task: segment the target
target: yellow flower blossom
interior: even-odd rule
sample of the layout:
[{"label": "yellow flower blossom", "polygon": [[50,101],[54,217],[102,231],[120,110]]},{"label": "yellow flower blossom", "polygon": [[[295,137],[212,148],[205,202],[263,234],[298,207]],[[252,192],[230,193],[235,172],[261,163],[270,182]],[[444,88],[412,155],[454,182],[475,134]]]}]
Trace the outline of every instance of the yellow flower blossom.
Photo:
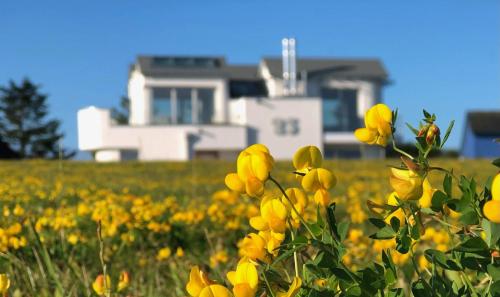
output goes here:
[{"label": "yellow flower blossom", "polygon": [[265,262],[269,260],[268,259],[266,248],[266,240],[258,234],[254,233],[250,233],[241,241],[239,246],[241,255],[253,260],[257,259]]},{"label": "yellow flower blossom", "polygon": [[423,178],[417,173],[411,170],[401,169],[395,168],[391,168],[390,184],[393,189],[396,193],[397,197],[401,200],[416,200],[422,197],[423,191]]},{"label": "yellow flower blossom", "polygon": [[159,261],[163,261],[169,258],[171,254],[171,249],[169,247],[165,247],[161,249],[160,249],[157,254],[156,259]]},{"label": "yellow flower blossom", "polygon": [[130,284],[130,274],[126,271],[122,271],[120,275],[118,284],[117,288],[118,292],[125,290]]},{"label": "yellow flower blossom", "polygon": [[392,112],[389,107],[383,104],[377,104],[368,110],[365,115],[365,128],[360,128],[355,131],[355,135],[357,139],[368,144],[372,145],[376,144],[382,146],[386,146],[389,138],[392,136]]},{"label": "yellow flower blossom", "polygon": [[270,171],[271,171],[274,165],[274,160],[266,146],[259,144],[254,144],[241,152],[238,157],[237,162],[237,172],[228,174],[225,179],[226,186],[232,190],[241,193],[245,193],[251,196],[258,197],[262,195],[264,191],[264,182],[268,179]]},{"label": "yellow flower blossom", "polygon": [[323,159],[322,155],[319,149],[315,146],[305,146],[298,149],[295,153],[293,157],[293,165],[296,171],[297,172],[305,174],[311,169],[320,167],[322,163]]},{"label": "yellow flower blossom", "polygon": [[102,296],[104,296],[108,290],[109,291],[111,288],[111,281],[109,275],[105,275],[107,276],[105,278],[104,275],[100,274],[96,278],[92,285],[93,288],[97,295]]},{"label": "yellow flower blossom", "polygon": [[0,292],[2,295],[6,295],[8,290],[10,286],[10,280],[7,274],[0,274]]},{"label": "yellow flower blossom", "polygon": [[226,275],[233,287],[233,293],[235,297],[254,297],[258,287],[258,273],[255,265],[247,261],[241,261],[237,266],[236,271],[231,271]]},{"label": "yellow flower blossom", "polygon": [[288,216],[288,211],[284,204],[278,199],[263,199],[261,203],[261,211],[260,216],[257,216],[250,219],[250,225],[257,230],[262,231],[271,230],[277,233],[284,233],[286,230],[286,220]]},{"label": "yellow flower blossom", "polygon": [[300,289],[302,284],[302,280],[298,277],[294,277],[294,278],[288,290],[289,291],[279,291],[276,293],[276,297],[292,297],[296,296]]},{"label": "yellow flower blossom", "polygon": [[199,297],[203,289],[213,284],[214,284],[214,282],[208,279],[207,275],[201,270],[200,270],[198,266],[195,266],[191,268],[191,269],[189,277],[189,280],[186,286],[186,290],[190,296],[195,297]]}]

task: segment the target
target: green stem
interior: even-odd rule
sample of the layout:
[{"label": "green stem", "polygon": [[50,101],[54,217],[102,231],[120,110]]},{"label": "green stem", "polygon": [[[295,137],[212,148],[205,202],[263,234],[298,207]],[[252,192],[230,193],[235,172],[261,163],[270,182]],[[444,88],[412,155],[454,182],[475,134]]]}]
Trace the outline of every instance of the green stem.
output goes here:
[{"label": "green stem", "polygon": [[[293,256],[294,256],[294,260],[295,276],[298,277],[299,277],[298,259],[298,256],[296,251],[294,251]],[[295,235],[292,227],[291,230],[291,238],[293,242],[295,239]],[[295,245],[293,247],[295,250]]]},{"label": "green stem", "polygon": [[270,285],[266,275],[265,272],[262,272],[262,275],[267,287],[268,287],[269,292],[271,295],[271,297],[275,297],[275,296]]},{"label": "green stem", "polygon": [[395,142],[393,137],[392,139],[393,149],[403,155],[404,155],[412,160],[414,160],[414,157],[408,153],[402,150],[397,147]]},{"label": "green stem", "polygon": [[311,235],[313,239],[317,240],[317,238],[312,231],[308,225],[300,214],[295,207],[293,203],[286,193],[285,191],[279,183],[270,175],[269,176],[269,180],[270,180],[279,188],[281,192],[287,200],[291,206],[292,209],[295,213],[301,222],[307,230],[310,235]]},{"label": "green stem", "polygon": [[[459,271],[460,275],[463,280],[471,290],[473,294],[473,296],[478,296],[478,294],[474,287],[467,276],[464,271]],[[454,234],[451,232],[450,225],[447,221],[446,218],[446,214],[444,217],[444,221],[446,224],[446,229],[452,243],[452,246],[455,247],[455,245]],[[455,252],[452,251],[451,254],[454,260],[458,262]]]}]

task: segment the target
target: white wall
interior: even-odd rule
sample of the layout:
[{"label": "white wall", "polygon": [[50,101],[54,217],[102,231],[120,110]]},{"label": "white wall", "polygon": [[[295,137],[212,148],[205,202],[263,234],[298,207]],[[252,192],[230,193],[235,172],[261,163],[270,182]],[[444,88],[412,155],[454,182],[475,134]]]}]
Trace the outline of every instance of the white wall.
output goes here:
[{"label": "white wall", "polygon": [[[297,148],[306,145],[314,145],[322,149],[323,145],[322,121],[321,114],[321,102],[319,98],[284,98],[268,99],[244,98],[230,101],[230,108],[232,115],[231,119],[236,123],[242,124],[245,123],[249,129],[249,136],[250,142],[255,142],[265,144],[276,159],[291,159]],[[277,127],[280,122],[285,124],[287,132],[283,135],[277,132]],[[294,122],[297,123],[297,127],[296,133],[294,133]],[[256,132],[254,140],[252,138],[252,131]]]},{"label": "white wall", "polygon": [[130,108],[129,121],[130,125],[145,125],[147,122],[146,118],[149,111],[145,109],[150,107],[146,101],[148,97],[145,90],[145,77],[137,70],[133,70],[130,74],[128,84],[128,96],[130,100]]},{"label": "white wall", "polygon": [[78,123],[79,149],[86,151],[109,151],[103,154],[103,159],[113,159],[112,150],[137,150],[139,160],[188,160],[193,151],[238,151],[244,149],[247,145],[247,127],[236,125],[192,125],[148,126],[113,126],[110,122],[110,114],[109,110],[90,107],[78,111]]}]

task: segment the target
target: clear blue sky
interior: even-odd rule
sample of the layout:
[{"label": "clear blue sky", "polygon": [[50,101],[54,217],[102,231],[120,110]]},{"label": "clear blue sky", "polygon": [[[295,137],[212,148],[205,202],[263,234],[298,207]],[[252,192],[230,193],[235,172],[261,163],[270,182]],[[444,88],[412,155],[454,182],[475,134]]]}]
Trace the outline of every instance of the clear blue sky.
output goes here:
[{"label": "clear blue sky", "polygon": [[387,87],[383,98],[392,108],[399,107],[402,121],[416,122],[421,116],[420,110],[424,107],[438,114],[442,127],[451,119],[457,119],[456,131],[450,140],[451,147],[458,147],[461,143],[464,113],[470,109],[500,109],[500,1],[492,0],[392,1],[268,1],[122,1],[3,1],[0,5],[0,85],[6,84],[9,79],[19,80],[26,76],[43,86],[43,91],[49,94],[52,115],[62,120],[66,146],[77,148],[76,113],[79,108],[90,105],[105,107],[118,105],[120,96],[125,95],[128,68],[138,54],[184,54],[225,55],[231,63],[257,63],[262,55],[280,55],[280,39],[292,35],[298,39],[298,56],[377,57],[382,60],[390,74],[393,84]]}]

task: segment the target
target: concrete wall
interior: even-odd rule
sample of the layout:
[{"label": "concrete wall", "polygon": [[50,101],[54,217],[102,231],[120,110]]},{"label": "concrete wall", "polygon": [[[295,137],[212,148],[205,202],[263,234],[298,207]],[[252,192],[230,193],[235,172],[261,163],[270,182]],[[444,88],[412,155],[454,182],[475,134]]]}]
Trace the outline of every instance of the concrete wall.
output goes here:
[{"label": "concrete wall", "polygon": [[270,99],[243,98],[230,101],[231,119],[236,123],[248,125],[249,143],[261,143],[266,145],[276,159],[291,159],[297,148],[306,145],[313,145],[317,146],[321,149],[323,145],[322,118],[317,116],[321,114],[321,100],[318,98],[284,98]]},{"label": "concrete wall", "polygon": [[90,107],[78,111],[78,121],[79,149],[86,151],[106,151],[100,155],[105,159],[112,159],[117,156],[111,151],[118,150],[137,150],[139,160],[189,160],[195,151],[238,151],[244,149],[247,145],[247,130],[245,126],[231,125],[181,125],[159,126],[115,126],[111,125],[109,110]]}]

